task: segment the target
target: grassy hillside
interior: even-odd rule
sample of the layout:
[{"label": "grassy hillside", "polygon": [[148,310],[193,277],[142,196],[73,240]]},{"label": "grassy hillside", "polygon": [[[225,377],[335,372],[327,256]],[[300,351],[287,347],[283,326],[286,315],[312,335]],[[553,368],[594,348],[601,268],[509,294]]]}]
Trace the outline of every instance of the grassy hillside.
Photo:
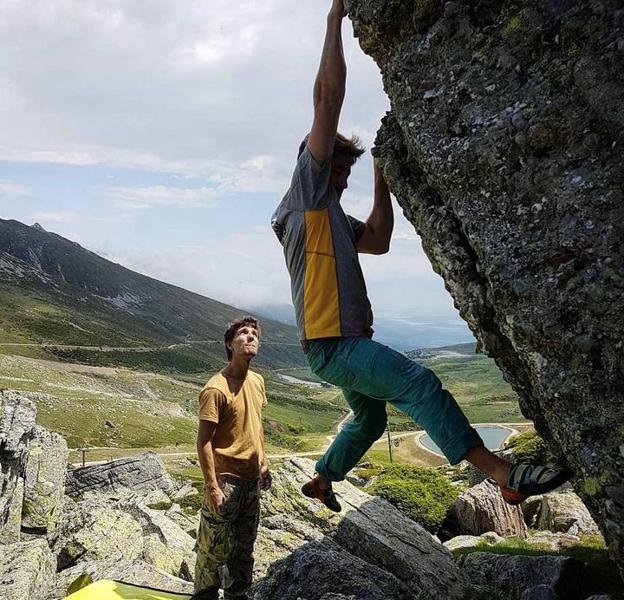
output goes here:
[{"label": "grassy hillside", "polygon": [[494,360],[485,355],[474,353],[474,344],[463,344],[437,349],[429,349],[407,353],[410,357],[433,370],[441,380],[443,384],[455,397],[471,422],[475,423],[492,422],[518,422],[526,420],[520,411],[517,395],[503,377]]},{"label": "grassy hillside", "polygon": [[[226,324],[244,313],[239,309],[137,273],[109,261],[58,235],[19,223],[0,219],[0,344],[40,344],[47,355],[53,355],[65,361],[104,366],[123,365],[134,369],[173,373],[197,373],[206,368],[214,370],[222,363],[224,356],[222,338]],[[263,318],[263,351],[257,362],[268,368],[305,366],[306,362],[298,342],[296,328]],[[10,353],[32,356],[34,346],[17,346],[4,350]]]},{"label": "grassy hillside", "polygon": [[[194,444],[197,424],[197,400],[199,392],[211,373],[205,372],[192,376],[178,377],[123,368],[95,367],[19,356],[0,355],[0,387],[29,392],[38,409],[38,423],[63,435],[71,447],[158,448],[178,445],[182,447]],[[346,413],[341,393],[334,389],[309,388],[285,383],[270,371],[259,368],[266,380],[269,404],[264,414],[268,442],[276,449],[311,449],[320,445]]]}]

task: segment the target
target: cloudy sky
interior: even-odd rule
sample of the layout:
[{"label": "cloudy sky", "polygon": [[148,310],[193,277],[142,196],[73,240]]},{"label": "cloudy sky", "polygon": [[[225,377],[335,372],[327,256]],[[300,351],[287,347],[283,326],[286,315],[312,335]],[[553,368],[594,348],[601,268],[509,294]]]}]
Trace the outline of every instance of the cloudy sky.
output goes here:
[{"label": "cloudy sky", "polygon": [[[280,248],[269,227],[270,215],[288,186],[299,142],[312,121],[311,91],[322,44],[326,13],[331,1],[287,0],[203,0],[2,0],[0,12],[0,217],[39,224],[130,268],[241,307],[282,307],[290,303],[289,283]],[[378,323],[415,338],[429,326],[440,331],[440,342],[471,340],[438,276],[433,273],[413,229],[397,208],[397,222],[390,255],[362,259]],[[361,52],[347,20],[343,28],[348,69],[347,96],[339,128],[346,134],[357,133],[370,148],[380,119],[388,107],[377,66]],[[356,166],[343,201],[346,210],[364,221],[371,207],[372,163],[369,154]]]}]

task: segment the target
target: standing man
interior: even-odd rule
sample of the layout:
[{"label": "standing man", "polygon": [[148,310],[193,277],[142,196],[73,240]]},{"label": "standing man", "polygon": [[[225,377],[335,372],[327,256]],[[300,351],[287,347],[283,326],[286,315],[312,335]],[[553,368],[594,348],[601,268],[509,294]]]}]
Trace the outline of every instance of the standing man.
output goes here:
[{"label": "standing man", "polygon": [[497,481],[507,502],[517,504],[528,496],[550,491],[571,477],[571,472],[530,465],[513,465],[489,452],[475,429],[471,427],[455,400],[432,372],[395,351],[372,340],[372,313],[357,253],[382,254],[388,252],[393,228],[393,213],[391,199],[380,165],[376,160],[373,207],[366,223],[344,214],[340,202],[352,167],[364,151],[356,138],[348,139],[336,132],[345,92],[346,67],[342,49],[341,26],[346,13],[342,0],[333,0],[327,19],[327,28],[319,69],[314,86],[314,118],[312,128],[301,145],[291,186],[273,215],[272,226],[283,247],[289,273],[300,338],[312,370],[321,378],[340,387],[354,415],[316,465],[317,476],[302,487],[305,496],[317,498],[333,511],[341,510],[330,483],[341,481],[386,429],[386,401],[405,412],[424,428],[452,464],[467,460]]},{"label": "standing man", "polygon": [[208,381],[200,394],[199,423],[197,450],[205,485],[204,499],[197,539],[197,556],[194,600],[217,600],[220,587],[224,588],[225,600],[245,599],[252,581],[253,561],[253,549],[259,521],[259,504],[260,490],[269,490],[271,479],[264,450],[264,437],[261,416],[262,409],[267,403],[263,377],[250,370],[248,366],[259,350],[260,325],[254,317],[245,317],[229,324],[224,336],[228,365]]}]

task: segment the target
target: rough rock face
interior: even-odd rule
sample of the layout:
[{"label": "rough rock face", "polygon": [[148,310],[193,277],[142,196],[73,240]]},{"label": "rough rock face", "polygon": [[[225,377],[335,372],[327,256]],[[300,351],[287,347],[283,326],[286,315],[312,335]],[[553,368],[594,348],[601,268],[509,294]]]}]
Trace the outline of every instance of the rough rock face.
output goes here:
[{"label": "rough rock face", "polygon": [[262,598],[320,600],[327,597],[327,585],[341,589],[341,595],[360,600],[417,600],[420,596],[415,594],[407,585],[386,571],[359,558],[345,551],[338,545],[326,540],[322,542],[312,543],[301,549],[297,550],[285,559],[274,563],[270,569],[268,575],[255,589],[255,596]]},{"label": "rough rock face", "polygon": [[511,506],[505,503],[498,487],[484,480],[483,482],[467,490],[456,500],[450,508],[447,520],[451,522],[459,533],[477,536],[487,532],[494,532],[501,536],[516,536],[522,538],[527,537],[527,528],[521,508],[517,506]]},{"label": "rough rock face", "polygon": [[108,503],[89,500],[65,507],[61,525],[59,526],[53,546],[54,551],[57,556],[59,570],[71,567],[78,562],[111,559],[131,561],[139,559],[143,550],[142,530],[139,524],[128,515]]},{"label": "rough rock face", "polygon": [[[548,591],[553,599],[581,600],[587,597],[587,573],[584,563],[572,558],[555,556],[545,556],[537,557],[517,555],[500,555],[483,552],[475,552],[458,559],[467,577],[477,585],[492,584],[499,589],[509,592],[529,592],[533,590],[537,593]],[[548,589],[534,589],[543,587]]]},{"label": "rough rock face", "polygon": [[138,491],[161,490],[167,493],[172,493],[178,490],[174,481],[167,473],[160,457],[155,452],[145,452],[143,454],[98,465],[84,466],[67,473],[66,493],[71,496],[83,494],[90,491],[103,492],[110,492],[125,488]]},{"label": "rough rock face", "polygon": [[578,496],[572,492],[546,494],[543,497],[537,518],[536,529],[567,533],[572,535],[587,534],[599,534],[598,528]]},{"label": "rough rock face", "polygon": [[24,396],[15,392],[0,389],[0,544],[8,544],[20,541],[21,516],[24,493],[24,473],[26,468],[28,445],[34,431],[36,411],[34,405]]},{"label": "rough rock face", "polygon": [[47,593],[51,583],[54,579],[56,564],[54,557],[44,539],[26,542],[20,542],[4,546],[0,555],[0,598],[15,600],[43,600],[47,597]]},{"label": "rough rock face", "polygon": [[60,435],[46,431],[43,427],[36,426],[34,439],[30,442],[25,475],[25,488],[22,512],[22,527],[36,529],[49,534],[53,533],[61,516],[65,484],[65,477],[69,453],[67,443]]},{"label": "rough rock face", "polygon": [[[256,578],[262,577],[268,566],[267,579],[263,584],[261,598],[296,598],[297,594],[308,600],[316,600],[329,591],[373,600],[378,597],[368,587],[369,581],[357,583],[340,564],[333,564],[334,558],[322,562],[337,578],[324,576],[324,568],[312,569],[312,565],[325,548],[352,567],[353,572],[367,573],[376,580],[379,576],[374,573],[385,573],[380,590],[394,589],[396,593],[384,597],[409,598],[421,595],[451,599],[461,597],[463,580],[449,552],[419,525],[404,516],[386,501],[360,492],[348,482],[337,483],[334,488],[343,507],[341,514],[332,513],[318,503],[302,496],[299,487],[313,475],[314,463],[308,459],[289,459],[275,475],[272,490],[262,497],[262,525],[255,552],[257,563]],[[310,569],[299,569],[288,556],[295,552],[298,561],[309,561]],[[304,590],[305,586],[314,590],[314,595]],[[312,573],[317,578],[310,584]],[[310,551],[311,559],[305,558]]]},{"label": "rough rock face", "polygon": [[624,126],[624,13],[618,0],[481,0],[477,2],[430,0],[345,0],[362,48],[379,64],[392,109],[378,135],[376,151],[391,189],[423,240],[423,246],[467,323],[518,393],[524,414],[535,422],[538,431],[578,474],[577,490],[609,542],[612,554],[624,569],[624,254],[624,166],[621,143]]}]

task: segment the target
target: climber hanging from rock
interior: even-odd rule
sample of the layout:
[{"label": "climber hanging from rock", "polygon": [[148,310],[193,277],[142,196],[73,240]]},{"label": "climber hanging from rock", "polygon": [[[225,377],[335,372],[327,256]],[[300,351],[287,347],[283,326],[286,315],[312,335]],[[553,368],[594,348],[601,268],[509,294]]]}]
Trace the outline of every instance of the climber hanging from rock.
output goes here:
[{"label": "climber hanging from rock", "polygon": [[267,402],[263,377],[250,370],[248,365],[258,352],[260,332],[259,322],[254,317],[245,317],[229,324],[224,336],[228,365],[207,382],[200,394],[199,425],[197,449],[205,484],[204,500],[196,545],[197,553],[194,600],[217,600],[221,586],[226,600],[247,598],[247,591],[252,584],[253,564],[253,549],[259,523],[260,491],[270,489],[271,478],[264,449],[264,437],[261,413]]},{"label": "climber hanging from rock", "polygon": [[283,248],[292,283],[292,292],[300,338],[311,368],[321,379],[341,387],[354,417],[340,432],[316,466],[317,475],[301,488],[304,495],[318,499],[334,512],[341,508],[332,490],[332,482],[341,481],[386,429],[386,402],[406,413],[424,428],[452,465],[465,459],[496,480],[507,503],[517,504],[529,496],[550,491],[569,479],[572,472],[525,464],[511,464],[488,450],[476,430],[471,426],[455,400],[432,372],[397,352],[372,340],[372,313],[357,253],[382,254],[388,252],[393,226],[393,212],[390,195],[379,158],[374,161],[375,180],[372,212],[365,223],[345,214],[340,202],[353,166],[364,151],[357,138],[346,138],[337,132],[339,117],[345,93],[346,69],[342,45],[341,26],[346,13],[343,0],[333,0],[327,19],[327,28],[319,69],[314,86],[314,116],[312,128],[301,144],[291,186],[272,216],[272,226]]}]

